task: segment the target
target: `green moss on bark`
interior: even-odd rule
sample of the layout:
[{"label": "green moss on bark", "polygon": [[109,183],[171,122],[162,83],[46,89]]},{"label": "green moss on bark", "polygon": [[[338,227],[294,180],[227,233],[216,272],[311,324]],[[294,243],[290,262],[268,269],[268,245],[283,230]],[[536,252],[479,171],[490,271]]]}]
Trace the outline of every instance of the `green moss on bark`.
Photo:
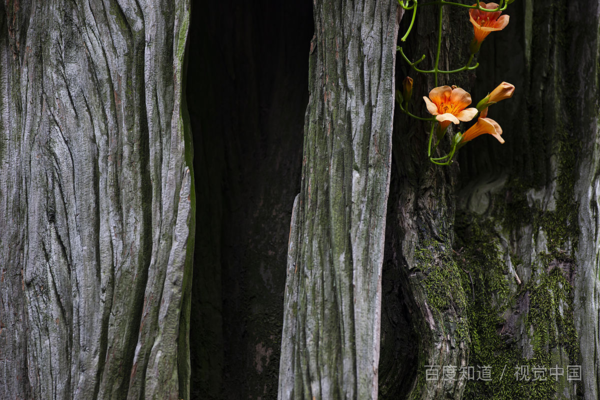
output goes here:
[{"label": "green moss on bark", "polygon": [[460,275],[460,271],[455,261],[450,255],[448,251],[451,247],[450,243],[442,244],[432,240],[424,242],[426,247],[420,248],[415,251],[415,257],[417,262],[416,268],[424,273],[424,278],[422,281],[426,293],[429,306],[434,310],[438,312],[448,308],[453,303],[459,309],[464,310],[467,304],[466,297],[461,285]]},{"label": "green moss on bark", "polygon": [[[536,278],[511,290],[510,281],[514,279],[502,256],[499,237],[495,234],[496,226],[492,219],[485,220],[473,214],[461,213],[457,216],[456,230],[457,234],[457,261],[462,269],[461,274],[463,289],[474,291],[474,300],[468,303],[469,329],[471,344],[470,365],[475,367],[488,366],[492,367],[492,382],[468,381],[464,399],[550,399],[563,393],[565,386],[571,384],[563,377],[555,381],[549,377],[549,369],[557,365],[564,368],[566,364],[577,365],[580,358],[578,340],[573,321],[573,310],[572,285],[557,259],[552,254],[540,254],[541,266],[536,272]],[[517,367],[527,368],[532,379],[534,367],[547,367],[546,380],[519,381],[515,375]],[[523,343],[531,343],[534,352],[528,357],[524,355]],[[520,333],[512,330],[521,326],[526,328],[519,339]],[[562,359],[564,351],[569,361]],[[513,319],[508,317],[511,312]]]},{"label": "green moss on bark", "polygon": [[[425,298],[417,301],[430,309],[434,322],[441,323],[434,334],[451,338],[451,346],[468,346],[469,338],[469,330],[467,320],[461,316],[465,316],[468,302],[466,292],[462,286],[460,269],[451,254],[452,248],[450,241],[442,242],[430,239],[423,241],[423,246],[415,250],[415,270],[420,272],[421,278],[419,282],[422,286]],[[417,370],[419,371],[415,387],[410,393],[409,399],[420,399],[426,387],[426,376],[425,372],[430,361],[428,352],[419,351]],[[431,336],[423,335],[420,345],[426,349],[431,347]]]}]

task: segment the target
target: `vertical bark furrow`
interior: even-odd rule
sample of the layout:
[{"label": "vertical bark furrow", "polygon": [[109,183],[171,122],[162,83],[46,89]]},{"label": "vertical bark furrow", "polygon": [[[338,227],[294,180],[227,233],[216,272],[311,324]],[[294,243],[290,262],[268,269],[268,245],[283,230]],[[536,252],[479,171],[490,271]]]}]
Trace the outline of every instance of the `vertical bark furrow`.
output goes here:
[{"label": "vertical bark furrow", "polygon": [[192,350],[192,397],[205,399],[272,398],[277,396],[277,391],[286,271],[285,266],[292,205],[300,187],[303,124],[308,96],[308,71],[307,56],[312,34],[312,0],[285,2],[274,0],[259,0],[251,2],[202,0],[194,3],[190,36],[190,53],[187,91],[190,116],[194,134],[196,183],[198,190],[198,233],[196,242],[190,339]]},{"label": "vertical bark furrow", "polygon": [[32,397],[32,383],[30,383],[27,368],[27,339],[24,333],[28,331],[28,321],[26,317],[26,306],[23,283],[23,272],[24,264],[23,253],[26,243],[24,234],[26,194],[20,189],[24,180],[22,169],[20,128],[22,123],[18,112],[21,96],[15,89],[16,82],[12,78],[18,73],[21,57],[14,62],[12,47],[14,43],[14,36],[9,34],[14,28],[12,21],[13,12],[2,4],[0,8],[0,88],[2,95],[0,99],[0,249],[0,314],[0,398],[28,399]]}]

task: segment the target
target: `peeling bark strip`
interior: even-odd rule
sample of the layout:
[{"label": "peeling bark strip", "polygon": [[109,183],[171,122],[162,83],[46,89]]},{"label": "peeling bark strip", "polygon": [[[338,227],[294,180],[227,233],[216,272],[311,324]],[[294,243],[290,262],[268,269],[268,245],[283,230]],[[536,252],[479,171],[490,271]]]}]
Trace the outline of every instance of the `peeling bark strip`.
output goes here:
[{"label": "peeling bark strip", "polygon": [[366,0],[349,3],[330,0],[317,0],[314,4],[315,34],[311,47],[310,66],[310,99],[306,114],[302,189],[295,203],[290,237],[279,391],[279,399],[373,399],[377,398],[380,328],[381,280],[386,212],[391,164],[391,143],[394,102],[394,72],[399,12],[396,2]]},{"label": "peeling bark strip", "polygon": [[183,118],[181,77],[189,19],[188,0],[113,0],[81,2],[29,0],[20,2],[4,2],[0,9],[0,110],[0,276],[0,319],[4,326],[0,335],[0,397],[45,399],[144,398],[188,398],[186,383],[189,379],[188,355],[185,329],[180,333],[180,319],[188,320],[189,307],[182,305],[187,295],[191,254],[194,197],[189,160],[185,160],[187,126]]}]

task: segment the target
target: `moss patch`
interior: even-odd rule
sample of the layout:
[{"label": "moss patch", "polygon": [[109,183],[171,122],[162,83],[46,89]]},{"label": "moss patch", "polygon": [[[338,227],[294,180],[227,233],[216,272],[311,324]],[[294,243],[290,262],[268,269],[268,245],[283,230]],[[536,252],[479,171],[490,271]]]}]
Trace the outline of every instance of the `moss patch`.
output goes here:
[{"label": "moss patch", "polygon": [[[452,248],[450,242],[441,242],[429,239],[422,241],[423,245],[415,250],[415,269],[421,273],[419,283],[426,298],[416,303],[427,304],[435,321],[443,323],[435,334],[453,337],[456,341],[456,347],[463,341],[468,345],[469,339],[468,324],[465,317],[468,300],[462,285],[460,268],[452,256]],[[415,388],[411,391],[410,399],[418,399],[422,397],[422,392],[426,385],[426,377],[425,373],[418,373]],[[417,371],[425,371],[429,362],[428,355],[419,351]],[[430,344],[426,342],[431,339],[425,336],[422,348],[429,348]],[[421,330],[428,330],[426,326]],[[426,324],[425,320],[420,323]]]},{"label": "moss patch", "polygon": [[557,178],[557,188],[556,211],[552,212],[546,212],[540,215],[539,220],[540,224],[548,236],[549,245],[549,249],[554,255],[559,249],[567,246],[569,241],[571,241],[571,255],[577,248],[580,230],[578,222],[578,211],[579,207],[574,198],[574,188],[576,177],[576,159],[580,144],[567,131],[563,131],[560,138],[558,151],[559,155],[559,174]]},{"label": "moss patch", "polygon": [[461,288],[461,282],[459,276],[459,270],[455,261],[445,250],[442,245],[434,241],[429,241],[425,243],[425,247],[420,248],[415,251],[415,256],[417,263],[415,267],[426,275],[422,282],[425,288],[427,294],[428,304],[435,309],[440,311],[446,309],[453,303],[460,309],[466,308],[466,301],[464,293]]},{"label": "moss patch", "polygon": [[[462,268],[461,279],[464,290],[474,292],[474,300],[468,303],[469,330],[471,342],[471,355],[469,365],[474,367],[475,379],[467,382],[464,399],[548,399],[558,397],[570,383],[566,381],[566,364],[577,365],[580,359],[578,340],[573,321],[573,307],[572,286],[559,265],[565,265],[569,259],[558,260],[551,254],[540,254],[541,267],[529,283],[511,291],[509,283],[513,279],[503,259],[493,220],[483,220],[477,215],[462,212],[457,215],[456,229],[457,237],[456,244],[458,265]],[[491,366],[492,378],[489,382],[478,380],[478,367]],[[565,369],[565,375],[557,380],[549,376],[550,369],[557,365]],[[535,367],[547,368],[545,374],[547,380],[533,380]],[[533,352],[531,358],[523,357],[522,340],[532,344]],[[517,368],[527,370],[530,380],[521,380],[515,375]],[[521,305],[528,302],[528,306],[523,307],[527,313],[520,314]],[[525,327],[525,333],[515,332],[515,328]],[[506,312],[512,312],[512,323]],[[569,357],[566,362],[560,357]]]},{"label": "moss patch", "polygon": [[[450,254],[451,247],[449,243],[444,244],[431,240],[425,242],[424,247],[416,249],[415,253],[416,265],[416,269],[424,273],[424,277],[421,282],[425,290],[427,297],[427,302],[433,312],[441,312],[451,307],[451,306],[458,310],[464,310],[467,306],[466,296],[461,284],[460,271],[456,262]],[[465,327],[455,327],[460,329]]]}]

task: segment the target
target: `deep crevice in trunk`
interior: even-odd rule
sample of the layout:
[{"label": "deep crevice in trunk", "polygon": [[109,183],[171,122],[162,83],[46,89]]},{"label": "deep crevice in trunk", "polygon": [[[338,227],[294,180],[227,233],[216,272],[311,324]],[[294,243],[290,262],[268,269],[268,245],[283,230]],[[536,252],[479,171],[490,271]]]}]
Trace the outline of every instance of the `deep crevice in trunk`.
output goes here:
[{"label": "deep crevice in trunk", "polygon": [[277,393],[288,236],[293,201],[300,188],[300,181],[304,118],[308,99],[308,55],[313,29],[312,5],[310,0],[298,2],[280,2],[273,0],[250,2],[201,0],[193,3],[190,34],[187,85],[188,106],[194,139],[194,162],[197,198],[197,215],[190,339],[192,369],[191,398],[226,399],[275,398]]}]

